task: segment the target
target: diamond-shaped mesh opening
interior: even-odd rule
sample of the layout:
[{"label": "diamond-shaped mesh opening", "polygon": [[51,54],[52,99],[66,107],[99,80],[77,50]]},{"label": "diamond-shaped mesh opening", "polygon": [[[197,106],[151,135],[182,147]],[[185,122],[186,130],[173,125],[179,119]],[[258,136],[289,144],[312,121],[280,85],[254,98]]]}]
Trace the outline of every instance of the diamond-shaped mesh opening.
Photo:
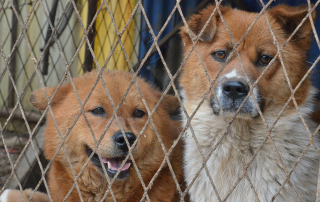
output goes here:
[{"label": "diamond-shaped mesh opening", "polygon": [[[26,188],[34,189],[23,199],[28,200],[42,192],[46,193],[49,201],[110,201],[158,201],[162,200],[183,201],[189,197],[193,201],[304,201],[316,198],[319,163],[318,137],[320,126],[319,104],[312,97],[316,96],[316,91],[305,87],[320,60],[320,56],[313,57],[308,70],[301,75],[294,75],[292,66],[300,62],[297,58],[288,59],[297,38],[306,23],[310,23],[313,53],[319,51],[320,46],[316,23],[312,16],[320,1],[304,1],[307,6],[292,29],[292,22],[286,19],[285,9],[273,15],[279,15],[277,27],[271,13],[272,1],[259,1],[257,13],[241,30],[235,31],[225,8],[226,4],[248,11],[253,11],[246,1],[177,1],[169,2],[100,0],[39,1],[13,0],[1,2],[0,25],[1,29],[0,44],[0,128],[1,132],[0,153],[0,176],[1,193],[8,188],[19,190],[22,197]],[[254,80],[245,51],[260,44],[250,45],[250,41],[259,34],[255,27],[262,25],[270,40],[268,45],[270,50],[264,59],[271,59],[264,65],[256,63]],[[225,49],[210,53],[211,35],[207,33],[218,18],[219,24],[218,30],[229,40],[228,51],[223,64],[217,70],[211,65],[216,53],[225,54]],[[231,112],[218,89],[223,84],[223,92],[226,96],[234,86],[225,87],[229,78],[239,78],[239,73],[246,92],[241,102]],[[106,147],[108,138],[117,144],[116,135],[122,136],[121,145],[129,151],[124,155],[110,158],[102,148]],[[180,118],[161,119],[161,111],[174,106],[174,102],[168,103],[170,93],[180,105]],[[60,166],[64,168],[69,178],[59,185],[60,193],[57,197],[57,185],[52,185],[53,170]],[[287,89],[285,98],[273,91],[281,100],[267,98],[261,85],[279,85],[277,90]],[[37,89],[41,91],[43,105],[36,109],[30,102],[31,93]],[[275,64],[282,73],[276,83],[267,82],[273,75]],[[106,70],[128,71],[131,76],[113,79],[116,75]],[[93,70],[90,79],[83,83],[73,78]],[[85,145],[75,141],[74,135],[86,132]],[[279,26],[282,22],[290,32],[279,38]],[[174,124],[177,136],[168,140],[169,134],[164,134]],[[146,88],[146,81],[157,86],[162,92]],[[65,108],[63,115],[57,111],[57,102],[63,103]],[[122,178],[129,165],[131,174],[123,182],[117,178]],[[131,104],[140,106],[133,112],[123,111]],[[243,111],[248,109],[249,102],[254,116],[249,118]],[[133,123],[131,116],[138,118],[146,117],[143,123]],[[128,125],[135,127],[134,141],[129,134]],[[48,149],[53,140],[48,131],[53,131],[55,148]],[[192,24],[194,12],[203,17]],[[98,96],[104,101],[93,107]],[[188,41],[181,41],[177,34],[182,25],[181,38]],[[296,9],[291,14],[295,16],[302,10]],[[100,121],[93,121],[93,116],[100,116]],[[232,91],[232,96],[234,106],[237,99]],[[211,12],[198,12],[204,7]],[[108,105],[108,112],[104,109],[101,103]],[[313,74],[316,85],[319,75]],[[135,179],[129,186],[127,179]],[[150,159],[142,163],[140,158]],[[161,9],[162,15],[155,15]],[[229,71],[232,63],[235,67]],[[184,149],[180,146],[184,140]],[[38,98],[31,97],[31,102]],[[217,6],[207,6],[212,3]],[[45,127],[51,129],[45,132]]]}]

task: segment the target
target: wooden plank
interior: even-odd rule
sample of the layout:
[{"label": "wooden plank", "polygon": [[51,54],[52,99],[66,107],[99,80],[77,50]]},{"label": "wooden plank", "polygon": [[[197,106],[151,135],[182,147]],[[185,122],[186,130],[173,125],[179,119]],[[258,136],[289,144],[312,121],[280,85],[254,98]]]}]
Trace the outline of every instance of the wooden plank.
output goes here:
[{"label": "wooden plank", "polygon": [[[41,116],[41,114],[29,111],[25,111],[26,118],[29,124],[30,123],[37,123],[39,120]],[[11,114],[13,110],[11,109],[5,110],[7,109],[0,109],[0,117],[3,117],[8,118]],[[16,119],[24,121],[21,111],[18,108],[13,115],[13,119]],[[46,120],[44,119],[41,121],[43,122]]]}]

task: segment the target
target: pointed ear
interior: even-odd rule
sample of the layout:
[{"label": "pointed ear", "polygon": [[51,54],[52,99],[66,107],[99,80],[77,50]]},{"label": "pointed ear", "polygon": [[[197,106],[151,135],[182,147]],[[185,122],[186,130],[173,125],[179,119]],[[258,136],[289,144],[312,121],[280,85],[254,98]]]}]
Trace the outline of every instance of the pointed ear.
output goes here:
[{"label": "pointed ear", "polygon": [[[190,33],[194,36],[195,36],[199,35],[201,31],[207,22],[216,7],[217,6],[211,5],[204,9],[199,12],[199,14],[195,14],[191,16],[187,22],[188,26],[192,33]],[[200,40],[206,42],[211,42],[212,39],[216,31],[217,21],[218,17],[219,19],[219,14],[217,9],[203,32],[200,37]],[[192,42],[191,41],[189,34],[188,34],[186,26],[182,26],[180,34],[184,43]],[[222,14],[227,10],[232,9],[229,7],[225,7],[219,6],[219,10],[220,10]]]},{"label": "pointed ear", "polygon": [[[308,13],[308,6],[304,6],[292,7],[284,5],[279,5],[267,11],[282,27],[283,29],[286,33],[288,37],[292,34],[295,29],[300,25],[301,21],[305,18]],[[312,29],[309,17],[302,25],[299,29],[295,34],[291,40],[296,43],[302,48],[306,50],[308,50],[312,38],[311,37]],[[313,21],[314,23],[316,16],[316,12],[314,11],[310,14]]]},{"label": "pointed ear", "polygon": [[[43,89],[42,88],[32,92],[32,93],[29,100],[31,104],[35,107],[40,110],[45,110],[48,105],[48,100]],[[58,91],[54,98],[51,102],[51,106],[55,104],[57,101],[62,99],[67,93],[68,88],[64,85],[62,85]],[[45,87],[45,89],[50,99],[53,95],[57,88],[57,86],[53,86],[55,87]],[[61,95],[63,96],[60,96]]]},{"label": "pointed ear", "polygon": [[161,104],[168,113],[171,116],[178,115],[180,112],[180,104],[178,100],[179,99],[172,95],[165,95],[165,96],[162,101]]},{"label": "pointed ear", "polygon": [[[30,103],[35,107],[40,110],[45,110],[48,104],[48,102],[47,98],[43,89],[42,88],[32,92],[32,93],[29,100],[30,100]],[[49,97],[50,98],[51,98],[55,91],[57,87],[56,86],[54,87],[45,87],[45,89]]]}]

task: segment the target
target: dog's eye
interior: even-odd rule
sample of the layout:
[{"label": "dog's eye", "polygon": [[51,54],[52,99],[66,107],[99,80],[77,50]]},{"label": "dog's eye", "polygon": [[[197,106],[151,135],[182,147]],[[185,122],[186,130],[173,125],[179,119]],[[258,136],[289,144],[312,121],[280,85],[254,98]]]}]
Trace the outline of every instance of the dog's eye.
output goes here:
[{"label": "dog's eye", "polygon": [[226,59],[227,55],[225,51],[215,51],[217,52],[213,52],[212,55],[214,58],[215,59],[219,61]]},{"label": "dog's eye", "polygon": [[136,109],[133,114],[133,117],[140,118],[144,116],[145,114],[145,112],[139,109]]},{"label": "dog's eye", "polygon": [[104,115],[105,113],[105,112],[104,108],[100,107],[98,107],[90,111],[95,115]]},{"label": "dog's eye", "polygon": [[259,63],[266,65],[270,63],[270,61],[274,58],[272,56],[264,55],[262,55],[259,60]]}]

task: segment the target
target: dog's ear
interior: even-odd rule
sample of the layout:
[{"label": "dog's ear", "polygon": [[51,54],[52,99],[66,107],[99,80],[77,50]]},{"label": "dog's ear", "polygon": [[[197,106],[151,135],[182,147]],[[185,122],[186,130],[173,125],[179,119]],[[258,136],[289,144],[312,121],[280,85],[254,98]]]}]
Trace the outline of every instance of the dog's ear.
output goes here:
[{"label": "dog's ear", "polygon": [[172,116],[177,115],[180,113],[180,104],[178,100],[179,99],[172,95],[165,95],[165,96],[162,101],[161,104],[168,113],[168,114]]},{"label": "dog's ear", "polygon": [[[293,32],[300,24],[303,19],[307,16],[308,12],[308,7],[304,6],[292,7],[284,5],[280,5],[268,10],[268,12],[282,27],[288,36],[289,37]],[[291,40],[299,45],[299,47],[304,48],[302,49],[308,50],[312,38],[311,37],[312,29],[311,24],[309,19],[307,19],[301,26],[297,32],[295,34]],[[314,23],[316,16],[316,12],[314,11],[310,14]]]},{"label": "dog's ear", "polygon": [[[201,31],[214,11],[216,7],[216,6],[212,5],[204,9],[197,14],[192,15],[187,22],[188,26],[192,33],[193,37],[199,35]],[[210,21],[209,21],[207,26],[200,36],[200,40],[206,42],[211,42],[212,39],[216,31],[217,24],[217,20],[219,16],[218,10],[216,10]],[[191,41],[189,34],[188,34],[186,26],[182,26],[181,29],[180,34],[184,43],[192,42]],[[219,6],[219,10],[220,10],[222,14],[227,10],[231,8],[229,7],[225,7]]]},{"label": "dog's ear", "polygon": [[[30,100],[30,103],[35,107],[40,110],[45,110],[48,105],[48,100],[43,89],[42,88],[32,92],[32,93],[29,100]],[[50,104],[51,106],[55,104],[58,101],[64,98],[66,94],[68,89],[65,85],[62,85],[55,96],[52,100]],[[45,89],[50,99],[53,95],[57,88],[57,86],[53,86],[55,87],[45,87]]]}]

